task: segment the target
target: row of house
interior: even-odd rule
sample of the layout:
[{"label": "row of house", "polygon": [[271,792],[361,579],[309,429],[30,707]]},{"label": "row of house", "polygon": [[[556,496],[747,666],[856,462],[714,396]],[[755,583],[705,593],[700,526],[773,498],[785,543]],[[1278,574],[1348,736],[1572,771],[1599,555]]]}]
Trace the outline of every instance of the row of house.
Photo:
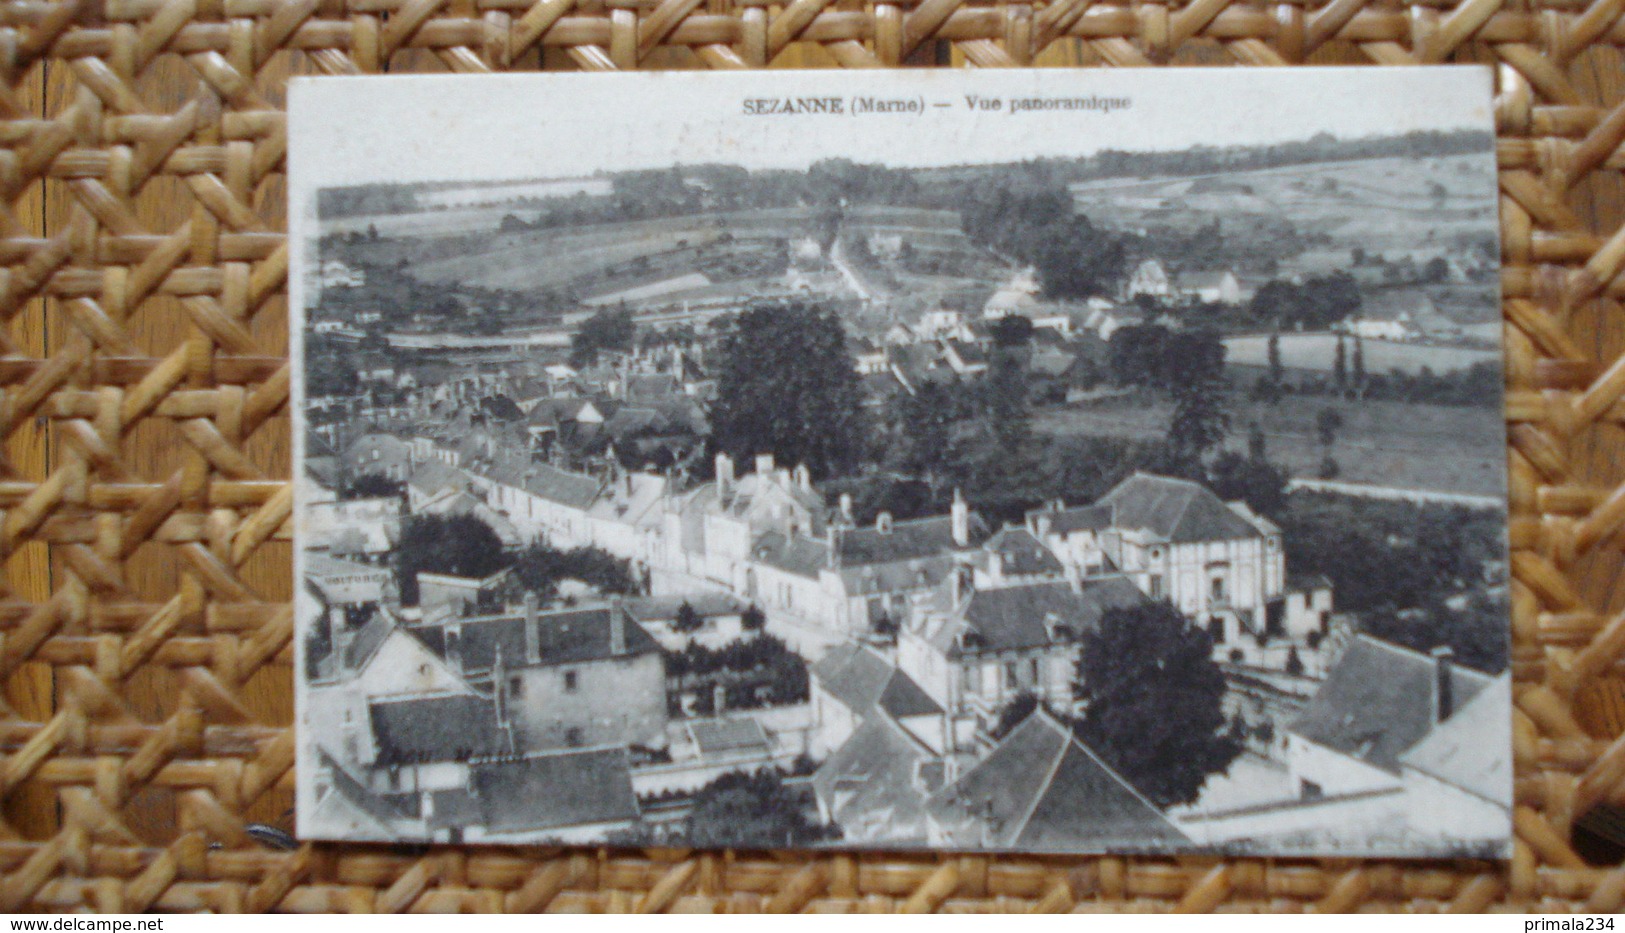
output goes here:
[{"label": "row of house", "polygon": [[[1136,473],[1093,504],[1049,503],[1004,528],[992,526],[957,495],[947,515],[857,525],[846,502],[829,508],[804,467],[786,468],[764,454],[742,475],[727,455],[716,457],[709,479],[686,486],[669,475],[606,467],[587,474],[516,456],[463,455],[415,439],[397,440],[407,453],[407,495],[420,509],[456,496],[492,510],[523,541],[598,547],[633,562],[658,600],[712,594],[730,605],[755,604],[814,659],[808,752],[823,760],[812,782],[821,812],[854,841],[1035,848],[1224,846],[1259,838],[1308,851],[1337,831],[1377,848],[1430,833],[1413,818],[1420,800],[1431,799],[1451,813],[1473,812],[1473,839],[1489,840],[1505,812],[1488,786],[1464,786],[1460,734],[1470,734],[1488,678],[1457,666],[1425,683],[1397,685],[1359,666],[1377,647],[1334,638],[1330,586],[1288,577],[1280,529],[1239,503],[1225,503],[1200,483]],[[645,754],[737,745],[737,724],[674,740],[658,640],[635,618],[614,605],[580,613],[507,610],[488,616],[433,612],[426,604],[395,633],[415,641],[416,675],[391,661],[377,681],[395,692],[328,715],[372,727],[330,730],[359,743],[330,752],[330,792],[368,788],[419,836],[469,839],[492,830],[480,823],[480,782],[522,785],[533,769],[592,767],[597,780],[634,787],[632,809],[616,825],[636,823],[636,796],[651,785]],[[1040,713],[998,739],[993,723],[1011,700],[1026,693],[1068,710],[1080,645],[1110,611],[1165,600],[1212,636],[1215,658],[1231,669],[1292,674],[1308,685],[1327,678],[1279,745],[1289,786],[1265,804],[1165,815],[1056,721]],[[314,592],[335,605],[382,584],[364,561],[326,555]],[[1420,720],[1363,699],[1360,689],[1401,690],[1411,702],[1424,686],[1432,714]],[[389,724],[396,708],[406,717],[452,722],[456,741],[408,736]],[[778,752],[757,723],[742,740],[759,763]],[[505,838],[562,838],[557,822],[527,831],[510,823]],[[559,647],[590,628],[597,655]],[[584,839],[610,825],[577,813]],[[381,441],[363,439],[353,451],[362,463]],[[1012,811],[996,786],[1031,804]],[[643,674],[632,673],[632,655],[653,659]],[[356,656],[355,647],[334,645],[335,657]],[[389,704],[434,701],[433,709]]]}]

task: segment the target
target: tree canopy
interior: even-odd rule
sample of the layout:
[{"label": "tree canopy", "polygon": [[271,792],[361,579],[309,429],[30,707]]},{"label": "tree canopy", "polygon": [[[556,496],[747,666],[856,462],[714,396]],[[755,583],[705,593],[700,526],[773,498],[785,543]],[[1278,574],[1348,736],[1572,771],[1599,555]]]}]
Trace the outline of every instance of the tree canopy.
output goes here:
[{"label": "tree canopy", "polygon": [[737,317],[721,338],[717,396],[711,411],[713,447],[742,461],[760,453],[772,453],[781,464],[805,464],[816,477],[840,476],[855,468],[862,454],[865,433],[861,425],[861,393],[854,365],[846,349],[846,336],[838,316],[817,306],[796,302],[755,306]]},{"label": "tree canopy", "polygon": [[1161,602],[1108,610],[1097,629],[1084,635],[1073,688],[1082,711],[1074,726],[1078,737],[1140,791],[1161,807],[1194,801],[1207,777],[1228,767],[1242,749],[1229,734],[1222,703],[1226,688],[1224,676],[1211,658],[1212,641],[1206,632],[1187,621],[1171,603]]},{"label": "tree canopy", "polygon": [[1259,288],[1249,305],[1249,311],[1255,317],[1283,329],[1323,330],[1360,310],[1362,303],[1359,285],[1349,273],[1341,270],[1326,276],[1311,278],[1301,284],[1280,280],[1270,281]]},{"label": "tree canopy", "polygon": [[424,572],[483,579],[508,565],[500,539],[490,526],[476,516],[466,515],[419,515],[408,518],[403,525],[395,553],[400,593],[403,604],[414,605],[418,600],[417,573]]},{"label": "tree canopy", "polygon": [[636,332],[633,316],[629,310],[604,308],[582,322],[579,328],[572,338],[571,364],[578,367],[594,365],[600,351],[609,350],[628,352],[633,348]]},{"label": "tree canopy", "polygon": [[1076,213],[1070,191],[1060,182],[1024,178],[1014,183],[971,188],[967,202],[961,209],[961,225],[968,236],[1006,256],[1035,266],[1043,292],[1050,298],[1084,298],[1107,292],[1123,276],[1128,255],[1122,236],[1094,226],[1086,216]]},{"label": "tree canopy", "polygon": [[592,546],[562,549],[538,542],[527,547],[518,553],[514,562],[514,575],[522,587],[544,598],[556,594],[558,582],[571,579],[581,580],[603,593],[636,594],[641,588],[628,560],[618,558],[609,552]]},{"label": "tree canopy", "polygon": [[702,847],[785,848],[838,838],[841,830],[837,826],[821,824],[809,818],[809,808],[801,796],[786,787],[778,770],[764,768],[754,773],[736,772],[725,773],[699,790],[694,796],[692,808],[684,824],[683,838],[687,844]]}]

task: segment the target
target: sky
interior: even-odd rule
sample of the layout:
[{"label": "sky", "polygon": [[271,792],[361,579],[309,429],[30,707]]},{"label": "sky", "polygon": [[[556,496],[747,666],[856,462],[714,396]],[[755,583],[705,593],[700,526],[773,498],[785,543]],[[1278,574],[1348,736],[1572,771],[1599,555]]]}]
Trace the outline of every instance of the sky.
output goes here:
[{"label": "sky", "polygon": [[[1224,68],[673,72],[295,78],[289,96],[290,176],[297,217],[314,188],[373,182],[561,178],[679,164],[728,163],[751,168],[801,168],[832,156],[902,167],[1001,162],[1027,158],[1082,156],[1105,149],[1145,150],[1272,143],[1306,139],[1321,131],[1348,138],[1430,129],[1492,128],[1492,72],[1486,67],[1365,67],[1341,68]],[[807,97],[839,97],[845,106],[862,96],[915,101],[921,114],[812,114],[745,116],[745,101]],[[971,94],[985,100],[1021,98],[1128,98],[1127,109],[1023,112],[971,110],[965,100]]]}]

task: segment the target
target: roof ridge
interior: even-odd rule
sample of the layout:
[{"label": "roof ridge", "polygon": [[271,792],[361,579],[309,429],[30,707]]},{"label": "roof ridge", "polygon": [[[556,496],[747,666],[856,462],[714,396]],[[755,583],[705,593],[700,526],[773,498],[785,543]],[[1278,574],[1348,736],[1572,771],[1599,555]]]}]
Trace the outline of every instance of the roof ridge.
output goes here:
[{"label": "roof ridge", "polygon": [[1159,816],[1168,825],[1184,836],[1184,832],[1178,826],[1163,810],[1148,798],[1130,781],[1103,759],[1097,753],[1074,734],[1069,734],[1071,744],[1075,744],[1083,753],[1136,798]]},{"label": "roof ridge", "polygon": [[1046,796],[1063,761],[1068,747],[1069,733],[1045,708],[1041,701],[1028,719],[1042,717],[1042,722],[1060,733],[1060,742],[1052,760],[1045,770],[1043,780],[1036,785],[1036,789],[1019,820],[1015,822],[1009,840],[1012,845],[1026,829],[1038,807]]},{"label": "roof ridge", "polygon": [[[1434,663],[1434,658],[1420,650],[1386,640],[1366,632],[1358,632],[1355,636],[1356,640],[1363,639],[1378,647],[1430,664]],[[1487,683],[1494,681],[1499,675],[1489,674],[1459,662],[1453,662],[1453,669],[1457,672],[1468,673],[1482,679]]]}]

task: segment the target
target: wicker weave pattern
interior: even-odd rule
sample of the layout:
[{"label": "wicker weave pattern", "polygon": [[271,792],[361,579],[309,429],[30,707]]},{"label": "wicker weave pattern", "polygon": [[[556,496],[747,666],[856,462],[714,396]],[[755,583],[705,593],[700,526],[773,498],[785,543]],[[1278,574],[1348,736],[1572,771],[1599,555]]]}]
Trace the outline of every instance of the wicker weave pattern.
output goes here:
[{"label": "wicker weave pattern", "polygon": [[[1392,0],[988,3],[693,0],[12,0],[0,5],[0,408],[0,544],[9,560],[0,614],[0,909],[418,910],[1457,909],[1618,910],[1625,902],[1625,869],[1587,869],[1565,841],[1571,819],[1596,800],[1625,797],[1624,589],[1620,581],[1625,472],[1613,463],[1625,418],[1625,184],[1625,0]],[[270,852],[243,832],[250,820],[286,825],[292,780],[288,445],[282,185],[285,126],[280,104],[289,74],[530,68],[881,66],[945,59],[973,65],[1214,63],[1218,64],[1497,62],[1513,497],[1518,851],[1510,865],[1255,860],[1049,859],[375,848],[331,845]]]}]

